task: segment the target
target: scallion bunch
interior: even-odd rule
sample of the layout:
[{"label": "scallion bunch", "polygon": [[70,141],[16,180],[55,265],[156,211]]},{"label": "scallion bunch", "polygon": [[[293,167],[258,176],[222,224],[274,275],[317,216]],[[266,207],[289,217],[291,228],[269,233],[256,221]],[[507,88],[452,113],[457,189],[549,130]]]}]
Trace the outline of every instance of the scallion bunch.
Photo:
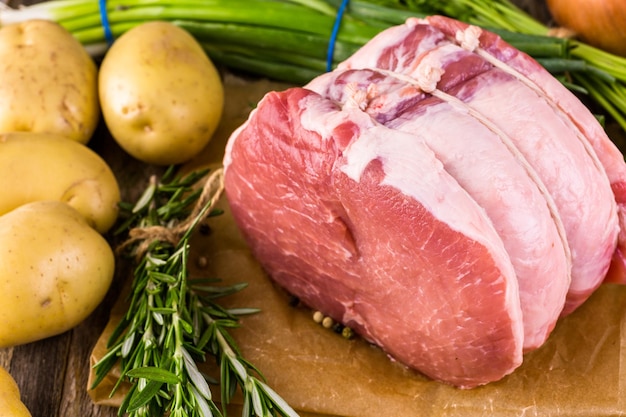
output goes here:
[{"label": "scallion bunch", "polygon": [[[114,38],[142,22],[153,20],[168,20],[186,29],[195,36],[215,62],[256,75],[299,84],[305,83],[348,57],[375,35],[390,26],[403,23],[410,16],[422,17],[431,14],[441,14],[495,31],[514,46],[532,56],[570,89],[586,94],[609,113],[626,130],[626,58],[619,57],[577,41],[549,36],[550,28],[536,20],[507,0],[351,0],[341,20],[340,30],[330,46],[330,41],[341,0],[107,0],[106,17]],[[108,47],[99,2],[92,0],[53,0],[18,9],[0,8],[0,26],[33,18],[51,19],[60,23],[85,45],[92,55],[102,55]]]}]

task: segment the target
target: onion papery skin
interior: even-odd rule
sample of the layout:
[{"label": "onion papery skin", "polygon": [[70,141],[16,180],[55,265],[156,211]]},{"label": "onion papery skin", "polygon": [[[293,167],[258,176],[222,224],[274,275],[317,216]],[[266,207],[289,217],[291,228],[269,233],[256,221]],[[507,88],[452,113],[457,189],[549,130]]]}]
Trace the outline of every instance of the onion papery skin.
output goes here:
[{"label": "onion papery skin", "polygon": [[557,24],[574,32],[579,39],[589,44],[609,52],[626,57],[626,1],[622,0],[547,0],[547,6],[554,20]]}]

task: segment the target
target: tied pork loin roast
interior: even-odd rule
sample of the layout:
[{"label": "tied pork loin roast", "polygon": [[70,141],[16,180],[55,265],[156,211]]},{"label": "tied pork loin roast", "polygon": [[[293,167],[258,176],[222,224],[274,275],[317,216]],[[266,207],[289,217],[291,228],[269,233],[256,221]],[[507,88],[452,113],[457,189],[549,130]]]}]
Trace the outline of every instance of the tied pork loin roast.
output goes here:
[{"label": "tied pork loin roast", "polygon": [[445,17],[434,16],[424,19],[411,19],[378,35],[335,70],[320,76],[304,87],[268,93],[229,140],[224,160],[226,194],[236,221],[253,252],[272,279],[304,303],[347,325],[395,359],[435,379],[468,389],[500,379],[521,365],[524,353],[542,346],[559,318],[573,312],[604,281],[609,269],[623,270],[623,207],[626,202],[626,167],[623,157],[587,108],[541,66],[491,33]]}]

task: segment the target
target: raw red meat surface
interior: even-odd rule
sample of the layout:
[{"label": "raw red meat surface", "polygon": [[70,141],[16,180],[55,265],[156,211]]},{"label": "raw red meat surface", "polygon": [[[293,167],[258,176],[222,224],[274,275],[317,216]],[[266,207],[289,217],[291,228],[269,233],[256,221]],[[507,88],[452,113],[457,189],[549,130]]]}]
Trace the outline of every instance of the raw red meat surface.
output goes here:
[{"label": "raw red meat surface", "polygon": [[614,271],[620,264],[620,225],[624,222],[621,208],[626,201],[626,164],[589,111],[537,63],[488,32],[446,18],[434,17],[423,20],[413,19],[381,33],[335,70],[319,77],[306,86],[268,94],[230,138],[224,159],[226,192],[235,219],[255,255],[273,280],[307,304],[348,326],[399,361],[433,378],[466,389],[501,379],[521,365],[524,353],[542,346],[560,317],[576,309],[604,280],[613,259]]}]

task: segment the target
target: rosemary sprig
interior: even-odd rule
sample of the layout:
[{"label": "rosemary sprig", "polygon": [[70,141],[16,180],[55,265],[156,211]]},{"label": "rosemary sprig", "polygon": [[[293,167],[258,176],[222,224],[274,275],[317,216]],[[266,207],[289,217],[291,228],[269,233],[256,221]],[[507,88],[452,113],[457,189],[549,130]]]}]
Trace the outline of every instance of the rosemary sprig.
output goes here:
[{"label": "rosemary sprig", "polygon": [[[120,246],[124,254],[132,255],[137,262],[133,275],[126,313],[115,328],[107,344],[107,353],[94,365],[96,377],[93,386],[97,386],[115,365],[119,364],[120,376],[110,395],[115,393],[124,382],[131,385],[119,409],[120,416],[126,413],[130,417],[183,417],[202,417],[227,415],[214,402],[209,382],[219,382],[223,407],[229,403],[238,389],[244,394],[243,416],[297,416],[296,412],[273,390],[267,385],[258,369],[243,357],[229,330],[239,326],[240,315],[256,313],[256,308],[225,309],[215,301],[221,297],[242,290],[247,284],[223,285],[216,279],[190,279],[187,268],[190,246],[189,240],[197,225],[205,219],[220,214],[213,206],[221,191],[221,170],[216,171],[207,179],[205,188],[194,187],[207,175],[209,171],[197,171],[182,177],[174,176],[174,168],[170,167],[159,182],[154,177],[135,205],[121,204],[122,212],[128,216],[115,233],[127,234],[128,240]],[[220,381],[213,381],[199,370],[197,364],[206,360],[208,355],[214,357],[220,368]],[[213,182],[219,182],[217,190],[207,196],[205,192]]]}]

